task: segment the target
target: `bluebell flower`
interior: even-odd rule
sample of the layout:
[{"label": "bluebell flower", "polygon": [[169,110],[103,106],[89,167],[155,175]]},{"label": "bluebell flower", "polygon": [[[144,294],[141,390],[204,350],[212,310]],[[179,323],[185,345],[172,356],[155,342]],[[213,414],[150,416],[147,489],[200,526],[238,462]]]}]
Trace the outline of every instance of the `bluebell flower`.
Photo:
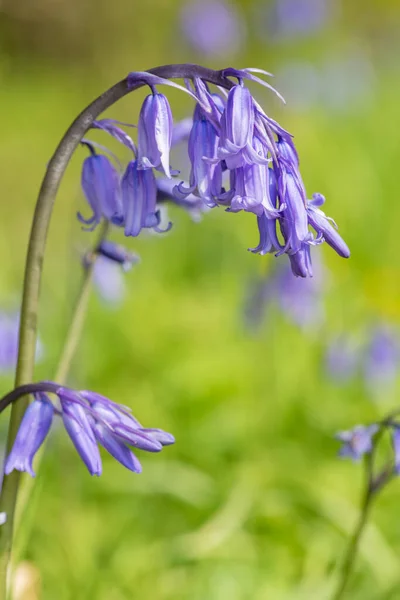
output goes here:
[{"label": "bluebell flower", "polygon": [[83,163],[81,183],[84,193],[93,213],[92,216],[86,219],[78,212],[78,218],[83,224],[87,225],[90,230],[94,229],[100,222],[104,218],[109,221],[119,224],[121,220],[122,207],[119,177],[118,173],[107,156],[100,154],[96,154],[94,151]]},{"label": "bluebell flower", "polygon": [[5,474],[9,474],[14,470],[23,471],[29,473],[33,478],[35,475],[32,464],[35,455],[44,441],[50,429],[52,423],[54,412],[54,407],[45,394],[35,394],[33,402],[28,407],[23,418],[11,451],[7,458],[5,465]]},{"label": "bluebell flower", "polygon": [[378,424],[374,424],[367,426],[359,425],[348,431],[342,431],[335,435],[336,439],[344,443],[339,451],[339,456],[345,458],[350,458],[355,461],[359,460],[364,455],[371,452],[373,447],[373,437],[379,429]]},{"label": "bluebell flower", "polygon": [[188,151],[191,164],[191,169],[189,181],[189,187],[185,187],[182,181],[175,189],[175,195],[179,198],[184,198],[191,194],[195,193],[204,201],[206,205],[212,207],[216,206],[216,198],[221,194],[222,182],[222,170],[220,162],[216,160],[213,162],[217,155],[218,143],[219,138],[214,126],[210,123],[200,105],[197,105],[194,113],[192,129],[189,138]]},{"label": "bluebell flower", "polygon": [[[270,219],[275,219],[281,216],[281,211],[276,208],[275,198],[271,198],[270,188],[274,185],[274,181],[270,182],[270,177],[274,178],[274,172],[264,164],[249,164],[242,167],[239,167],[231,171],[231,187],[233,195],[228,211],[237,212],[241,210],[252,212],[259,217],[264,214]],[[256,138],[253,141],[254,150],[262,157],[266,158],[267,154],[265,148],[260,140]]]},{"label": "bluebell flower", "polygon": [[[174,137],[171,111],[166,96],[155,92],[155,86],[168,85],[184,91],[197,100],[188,141],[188,151],[191,167],[188,185],[182,181],[172,188],[176,203],[191,209],[194,204],[193,197],[197,197],[208,207],[224,206],[229,212],[251,211],[256,217],[260,238],[258,245],[250,251],[262,254],[275,252],[276,256],[287,253],[294,276],[305,278],[313,275],[310,247],[327,241],[342,257],[349,257],[349,249],[336,230],[333,221],[324,215],[320,207],[325,199],[319,194],[314,194],[313,199],[308,201],[300,172],[298,156],[291,135],[273,119],[267,115],[244,84],[247,79],[270,89],[282,99],[279,93],[259,75],[271,75],[259,69],[225,69],[219,74],[229,81],[228,89],[214,94],[193,68],[193,76],[185,81],[185,87],[149,72],[133,72],[128,75],[128,87],[147,84],[153,92],[144,101],[139,120],[139,147],[138,152],[115,121],[101,119],[95,126],[108,132],[131,149],[136,157],[128,165],[120,185],[108,170],[102,193],[96,191],[94,183],[100,180],[97,162],[90,156],[92,167],[85,190],[94,215],[84,223],[94,226],[103,217],[123,227],[127,236],[138,236],[143,228],[149,228],[159,232],[161,218],[157,206],[157,198],[162,202],[170,194],[161,189],[164,184],[156,181],[153,169],[163,169],[168,179],[175,174],[170,170],[169,159],[171,144],[187,137],[190,122],[186,122]],[[110,193],[121,188],[121,194]],[[184,203],[188,198],[192,204]]]},{"label": "bluebell flower", "polygon": [[278,252],[282,247],[279,241],[277,233],[277,219],[269,219],[264,212],[262,215],[257,217],[257,222],[259,233],[259,244],[253,248],[249,248],[250,251],[254,253],[258,253],[262,255],[273,252]]},{"label": "bluebell flower", "polygon": [[132,160],[129,163],[123,176],[121,185],[123,208],[123,221],[126,236],[138,236],[143,228],[153,228],[159,232],[160,217],[156,209],[157,190],[155,178],[152,169],[142,169],[139,167],[138,160]]},{"label": "bluebell flower", "polygon": [[59,398],[61,403],[64,426],[79,455],[86,466],[90,474],[100,476],[102,471],[102,467],[100,455],[93,429],[93,420],[91,415],[69,390],[60,390]]},{"label": "bluebell flower", "polygon": [[324,212],[319,207],[323,205],[326,199],[320,194],[313,194],[313,199],[307,202],[307,214],[310,225],[312,226],[322,239],[336,251],[341,257],[348,258],[350,255],[350,251],[347,245],[338,233],[336,223],[330,218],[325,216]]},{"label": "bluebell flower", "polygon": [[268,160],[263,156],[258,156],[253,147],[255,116],[255,109],[253,99],[249,89],[242,85],[236,85],[229,92],[225,109],[221,118],[221,130],[218,151],[218,158],[225,161],[227,166],[230,170],[257,162],[267,164]]},{"label": "bluebell flower", "polygon": [[[91,475],[100,475],[102,471],[102,464],[98,446],[98,442],[117,460],[127,468],[135,472],[141,472],[140,464],[130,447],[151,452],[160,452],[163,446],[174,444],[174,436],[160,429],[143,427],[130,413],[128,409],[113,402],[100,394],[85,390],[79,392],[48,381],[29,385],[34,390],[41,390],[33,393],[35,400],[28,406],[12,449],[6,461],[6,474],[15,469],[28,472],[33,476],[32,459],[43,442],[50,428],[53,415],[61,416],[66,430],[78,453]],[[50,393],[56,395],[60,402],[61,410],[54,407],[48,395]]]},{"label": "bluebell flower", "polygon": [[164,94],[155,93],[147,96],[144,101],[140,113],[138,127],[138,160],[141,168],[155,168],[162,167],[166,176],[170,179],[171,175],[169,161],[170,150],[172,141],[173,125],[173,121],[172,114],[168,100]]}]

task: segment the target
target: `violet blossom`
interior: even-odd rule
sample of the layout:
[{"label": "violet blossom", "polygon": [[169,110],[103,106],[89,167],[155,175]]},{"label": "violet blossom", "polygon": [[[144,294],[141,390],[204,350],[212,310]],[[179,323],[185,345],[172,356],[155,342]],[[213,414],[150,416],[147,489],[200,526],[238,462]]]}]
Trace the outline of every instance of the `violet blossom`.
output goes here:
[{"label": "violet blossom", "polygon": [[233,5],[222,0],[192,0],[184,4],[181,14],[181,29],[186,39],[197,51],[203,55],[219,55],[231,53],[238,51],[243,44],[244,36],[244,28],[241,19]]},{"label": "violet blossom", "polygon": [[[194,207],[196,198],[208,208],[222,206],[232,213],[244,211],[254,213],[259,232],[259,243],[249,250],[259,254],[273,253],[277,256],[287,254],[294,275],[302,278],[313,277],[310,248],[326,241],[340,256],[347,258],[350,254],[349,249],[337,231],[335,223],[320,209],[325,200],[321,194],[314,194],[311,200],[308,199],[300,171],[299,158],[291,135],[264,111],[245,84],[247,80],[263,85],[282,98],[277,91],[259,75],[270,75],[260,69],[241,69],[229,68],[221,71],[221,75],[230,82],[228,92],[209,90],[209,84],[196,75],[185,81],[185,87],[149,72],[134,72],[127,77],[128,85],[147,84],[153,93],[145,98],[140,115],[138,131],[139,150],[121,128],[121,123],[108,119],[96,122],[96,126],[110,134],[133,152],[134,158],[128,164],[122,177],[118,176],[107,156],[90,156],[84,163],[84,191],[94,214],[88,219],[80,218],[88,225],[93,227],[103,218],[124,229],[126,236],[136,237],[146,228],[158,232],[169,230],[171,223],[164,230],[160,228],[161,216],[156,203],[168,196],[161,188],[166,184],[157,181],[153,169],[163,169],[168,179],[174,175],[169,166],[169,154],[173,139],[173,122],[171,110],[166,96],[155,91],[155,86],[166,85],[181,89],[197,101],[188,141],[188,153],[191,164],[189,184],[179,180],[172,188],[178,204],[190,208],[187,198]],[[185,122],[182,131],[175,136],[175,142],[187,136],[189,122]]]},{"label": "violet blossom", "polygon": [[[51,427],[53,416],[61,417],[65,428],[76,450],[91,475],[101,475],[102,465],[98,444],[102,445],[116,460],[131,471],[141,472],[141,465],[131,448],[152,452],[160,452],[163,447],[174,443],[174,436],[159,429],[145,428],[131,415],[128,409],[113,402],[104,396],[90,391],[77,391],[49,382],[41,382],[37,384],[29,384],[35,398],[26,411],[10,453],[6,459],[5,473],[8,474],[14,470],[24,471],[34,476],[32,465],[33,458],[45,439]],[[50,393],[58,398],[59,406],[54,405],[50,399]]]}]

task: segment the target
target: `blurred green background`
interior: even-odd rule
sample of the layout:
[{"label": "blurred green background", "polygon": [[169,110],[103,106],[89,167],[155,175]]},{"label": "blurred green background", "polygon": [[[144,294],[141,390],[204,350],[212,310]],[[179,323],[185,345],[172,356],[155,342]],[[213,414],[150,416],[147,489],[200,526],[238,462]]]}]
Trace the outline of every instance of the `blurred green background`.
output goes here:
[{"label": "blurred green background", "polygon": [[[145,426],[160,427],[175,434],[177,443],[159,455],[140,455],[144,473],[135,476],[104,454],[104,474],[98,479],[89,476],[62,428],[53,431],[17,541],[17,562],[25,561],[25,577],[42,582],[17,599],[114,600],[141,598],[207,600],[321,600],[330,598],[346,541],[357,516],[362,475],[360,466],[338,460],[334,432],[374,420],[397,404],[399,388],[396,382],[372,401],[360,374],[341,385],[327,375],[323,360],[330,338],[345,332],[362,337],[371,323],[383,320],[396,328],[400,315],[398,164],[400,160],[399,113],[399,1],[302,1],[282,17],[279,5],[250,0],[229,5],[239,26],[214,52],[201,49],[184,35],[182,15],[188,3],[163,0],[129,1],[1,0],[0,5],[0,141],[2,216],[0,223],[1,309],[18,308],[28,233],[36,196],[47,163],[66,128],[85,105],[128,72],[173,62],[197,62],[216,68],[253,66],[272,71],[288,102],[283,108],[267,90],[251,87],[266,111],[294,134],[308,193],[319,191],[327,196],[327,215],[334,217],[353,254],[346,262],[327,247],[318,248],[328,272],[324,298],[325,319],[317,327],[300,329],[276,308],[270,308],[266,319],[254,329],[246,327],[242,309],[251,283],[283,258],[258,257],[245,250],[258,242],[253,218],[211,210],[198,224],[177,209],[169,211],[175,226],[169,235],[125,240],[119,230],[112,236],[141,255],[141,264],[125,277],[128,290],[122,305],[113,310],[93,294],[84,334],[69,380],[76,388],[96,390],[129,407]],[[77,209],[87,213],[79,182],[84,149],[77,150],[57,198],[47,249],[40,316],[40,331],[44,352],[35,377],[52,379],[81,277],[80,254],[94,243],[96,233],[83,233],[75,217]],[[398,505],[400,484],[396,481],[379,498],[363,543],[348,598],[359,600],[400,598]],[[108,115],[136,124],[144,91],[125,98]],[[191,115],[192,100],[172,91],[169,95],[176,119]],[[11,372],[0,377],[3,394],[13,385]],[[109,140],[97,133],[91,137],[108,145]],[[0,424],[4,441],[7,415]]]}]

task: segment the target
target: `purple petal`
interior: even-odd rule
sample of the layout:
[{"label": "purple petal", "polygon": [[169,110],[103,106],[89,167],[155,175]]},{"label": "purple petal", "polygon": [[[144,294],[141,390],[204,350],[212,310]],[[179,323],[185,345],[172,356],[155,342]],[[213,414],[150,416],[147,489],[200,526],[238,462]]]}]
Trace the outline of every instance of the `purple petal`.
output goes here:
[{"label": "purple petal", "polygon": [[142,473],[142,468],[140,462],[130,449],[122,442],[113,435],[107,427],[98,423],[95,423],[93,429],[97,440],[113,457],[125,467],[130,470],[137,473]]},{"label": "purple petal", "polygon": [[259,245],[254,248],[248,248],[251,252],[263,255],[267,253],[275,252],[279,251],[282,247],[278,239],[276,229],[276,219],[269,219],[265,213],[258,217],[257,216],[257,221],[260,237]]},{"label": "purple petal", "polygon": [[124,145],[128,148],[136,155],[136,148],[134,143],[129,135],[117,125],[124,125],[128,126],[133,127],[133,125],[126,124],[112,119],[101,119],[93,122],[91,128],[98,129],[102,130],[108,133],[112,136],[118,141]]},{"label": "purple petal", "polygon": [[[341,257],[346,258],[350,257],[350,251],[347,245],[336,230],[329,221],[324,212],[316,207],[317,205],[315,200],[313,204],[308,203],[307,208],[308,219],[310,224],[316,231],[318,233],[322,235],[327,244],[331,246]],[[319,203],[321,195],[318,195],[317,201]]]},{"label": "purple petal", "polygon": [[93,212],[93,216],[87,220],[80,217],[80,220],[88,224],[94,223],[96,226],[103,216],[110,221],[121,213],[121,204],[118,174],[108,158],[103,155],[94,154],[85,159],[82,170],[82,187],[87,200]]},{"label": "purple petal", "polygon": [[151,170],[142,170],[138,168],[138,161],[131,161],[128,165],[122,180],[121,186],[122,190],[123,210],[125,231],[125,235],[134,237],[138,236],[142,228],[147,226],[149,215],[154,215],[156,210],[156,196],[157,192],[154,174]]},{"label": "purple petal", "polygon": [[142,428],[140,431],[151,437],[163,445],[161,446],[171,445],[175,443],[175,439],[173,435],[164,431],[160,429],[152,428]]},{"label": "purple petal", "polygon": [[264,74],[271,75],[269,72],[263,71],[251,68],[243,69],[240,70],[232,68],[228,68],[223,70],[223,75],[227,77],[234,77],[240,79],[247,79],[258,83],[274,92],[283,103],[286,104],[285,100],[281,94],[272,86],[260,78],[252,74],[252,72],[259,72]]},{"label": "purple petal", "polygon": [[140,114],[138,128],[138,156],[139,164],[149,167],[157,167],[161,164],[167,177],[171,177],[169,162],[169,157],[172,139],[173,120],[169,103],[166,97],[162,94],[150,94],[144,101]]},{"label": "purple petal", "polygon": [[45,394],[36,394],[35,399],[28,407],[24,415],[18,431],[11,451],[5,463],[5,475],[10,474],[14,469],[23,472],[28,472],[33,478],[35,475],[32,465],[33,458],[44,441],[51,427],[54,411],[54,407]]},{"label": "purple petal", "polygon": [[79,404],[66,399],[65,396],[59,396],[62,407],[62,416],[65,427],[75,447],[84,463],[88,469],[91,475],[100,475],[102,471],[101,460],[95,436],[92,427],[92,421],[89,417],[87,411]]},{"label": "purple petal", "polygon": [[314,276],[313,275],[311,259],[310,246],[304,243],[301,248],[297,252],[293,254],[289,254],[289,258],[293,274],[297,277],[305,278]]}]

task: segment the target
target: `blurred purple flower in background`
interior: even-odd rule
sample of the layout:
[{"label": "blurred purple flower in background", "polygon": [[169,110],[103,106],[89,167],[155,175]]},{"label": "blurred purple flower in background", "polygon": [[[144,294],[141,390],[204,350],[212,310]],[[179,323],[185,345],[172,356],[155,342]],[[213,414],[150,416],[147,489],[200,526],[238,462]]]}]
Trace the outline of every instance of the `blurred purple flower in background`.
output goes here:
[{"label": "blurred purple flower in background", "polygon": [[389,387],[394,384],[399,366],[400,360],[400,349],[399,338],[396,330],[388,325],[378,325],[372,331],[372,335],[366,349],[364,367],[364,376],[366,387],[371,394],[376,395],[385,390]]},{"label": "blurred purple flower in background", "polygon": [[258,30],[259,36],[267,42],[274,41],[285,41],[289,38],[299,38],[308,36],[320,31],[332,19],[335,14],[336,4],[335,0],[276,0],[271,4],[261,3],[256,12],[256,29]]},{"label": "blurred purple flower in background", "polygon": [[361,371],[366,391],[375,398],[388,390],[395,382],[400,361],[400,340],[397,330],[388,324],[380,324],[368,330],[367,340],[362,343],[357,342],[354,338],[347,334],[338,335],[328,346],[325,358],[327,372],[336,383],[345,382],[355,376],[357,372]]},{"label": "blurred purple flower in background", "polygon": [[188,43],[197,51],[206,56],[231,54],[239,51],[244,42],[245,30],[242,19],[235,6],[222,0],[194,0],[184,4],[180,18],[182,31]]},{"label": "blurred purple flower in background", "polygon": [[[116,307],[123,301],[125,295],[126,287],[124,273],[131,269],[133,265],[139,262],[139,257],[122,246],[108,240],[103,240],[100,244],[96,251],[97,255],[93,270],[93,283],[100,297],[107,303]],[[83,258],[83,266],[88,267],[91,263],[93,259],[93,253],[88,253]]]},{"label": "blurred purple flower in background", "polygon": [[262,279],[255,284],[245,306],[245,320],[252,329],[256,329],[261,325],[264,316],[273,306],[277,306],[286,316],[289,320],[302,329],[314,329],[323,323],[325,317],[323,303],[324,279],[324,270],[319,260],[314,262],[314,278],[300,278],[293,275],[290,265],[284,264],[276,269],[272,274]]},{"label": "blurred purple flower in background", "polygon": [[118,264],[103,256],[99,256],[94,266],[93,273],[93,283],[101,299],[107,303],[116,307],[123,301],[126,290],[126,286],[124,276],[122,270]]},{"label": "blurred purple flower in background", "polygon": [[275,297],[282,311],[293,323],[302,328],[314,328],[319,326],[324,320],[323,296],[323,270],[321,265],[314,261],[314,277],[305,279],[293,276],[290,266],[288,265],[278,271],[272,283],[275,291]]},{"label": "blurred purple flower in background", "polygon": [[[19,314],[15,312],[8,312],[0,312],[0,373],[8,373],[16,367],[18,351],[19,321]],[[43,354],[43,349],[42,342],[38,338],[36,349],[36,360],[39,361]]]}]

